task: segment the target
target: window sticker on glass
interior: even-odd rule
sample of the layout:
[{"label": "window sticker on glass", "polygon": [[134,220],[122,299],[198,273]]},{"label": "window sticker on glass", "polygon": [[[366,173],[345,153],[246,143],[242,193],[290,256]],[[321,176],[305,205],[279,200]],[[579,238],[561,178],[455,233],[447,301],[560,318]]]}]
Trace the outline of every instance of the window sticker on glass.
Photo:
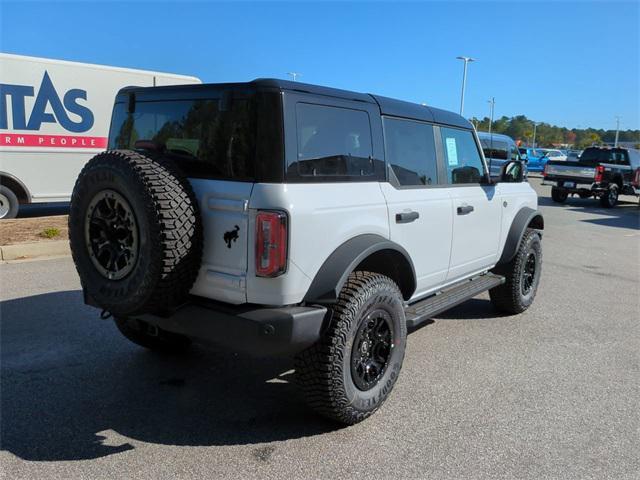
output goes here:
[{"label": "window sticker on glass", "polygon": [[456,139],[452,137],[447,137],[446,140],[447,156],[449,166],[453,166],[458,165],[458,161],[456,143]]}]

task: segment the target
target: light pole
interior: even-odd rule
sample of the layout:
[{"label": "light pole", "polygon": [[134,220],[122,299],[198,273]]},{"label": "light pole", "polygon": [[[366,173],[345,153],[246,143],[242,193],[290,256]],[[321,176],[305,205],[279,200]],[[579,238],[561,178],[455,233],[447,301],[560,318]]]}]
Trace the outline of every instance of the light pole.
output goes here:
[{"label": "light pole", "polygon": [[532,147],[533,148],[535,149],[536,131],[537,127],[537,123],[535,122],[533,122],[534,130],[533,134]]},{"label": "light pole", "polygon": [[302,76],[302,74],[297,72],[288,72],[286,73],[292,77],[292,81],[297,81],[297,77]]},{"label": "light pole", "polygon": [[619,136],[620,116],[615,116],[616,120],[616,132],[614,144],[614,148],[617,148],[618,144]]},{"label": "light pole", "polygon": [[476,60],[470,57],[461,56],[456,57],[456,58],[464,61],[463,76],[461,96],[460,115],[463,115],[464,107],[464,100],[466,83],[467,71],[467,66],[469,62],[475,61]]},{"label": "light pole", "polygon": [[[495,98],[496,97],[492,97],[488,102],[490,105],[490,114],[489,133],[491,137],[492,130],[492,126],[494,114]],[[491,139],[492,141],[492,136]]]}]

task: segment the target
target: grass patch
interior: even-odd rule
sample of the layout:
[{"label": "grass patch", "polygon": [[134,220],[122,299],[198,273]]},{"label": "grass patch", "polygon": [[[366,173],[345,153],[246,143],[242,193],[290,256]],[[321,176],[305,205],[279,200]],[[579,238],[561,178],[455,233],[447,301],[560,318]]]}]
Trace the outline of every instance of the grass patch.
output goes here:
[{"label": "grass patch", "polygon": [[40,232],[40,236],[46,238],[51,239],[59,236],[61,231],[57,228],[52,228],[54,227],[50,228],[47,228]]}]

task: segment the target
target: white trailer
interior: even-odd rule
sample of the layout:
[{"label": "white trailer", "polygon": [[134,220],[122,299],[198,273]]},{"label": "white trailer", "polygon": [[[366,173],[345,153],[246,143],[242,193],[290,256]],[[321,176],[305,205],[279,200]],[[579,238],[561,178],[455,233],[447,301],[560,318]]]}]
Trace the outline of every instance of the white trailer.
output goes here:
[{"label": "white trailer", "polygon": [[106,149],[113,104],[116,93],[125,86],[153,86],[201,83],[197,77],[47,59],[0,53],[0,218],[11,218],[16,216],[20,204],[69,201],[76,178],[84,164],[97,153]]}]

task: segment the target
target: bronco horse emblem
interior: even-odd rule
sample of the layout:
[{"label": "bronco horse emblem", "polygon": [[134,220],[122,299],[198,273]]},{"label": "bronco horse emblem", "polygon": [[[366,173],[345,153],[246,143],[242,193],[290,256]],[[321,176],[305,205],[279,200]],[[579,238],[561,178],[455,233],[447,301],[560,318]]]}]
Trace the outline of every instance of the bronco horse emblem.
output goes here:
[{"label": "bronco horse emblem", "polygon": [[231,248],[231,243],[237,241],[238,238],[239,226],[235,224],[235,228],[232,230],[225,232],[223,237],[225,242],[226,242],[228,248]]}]

